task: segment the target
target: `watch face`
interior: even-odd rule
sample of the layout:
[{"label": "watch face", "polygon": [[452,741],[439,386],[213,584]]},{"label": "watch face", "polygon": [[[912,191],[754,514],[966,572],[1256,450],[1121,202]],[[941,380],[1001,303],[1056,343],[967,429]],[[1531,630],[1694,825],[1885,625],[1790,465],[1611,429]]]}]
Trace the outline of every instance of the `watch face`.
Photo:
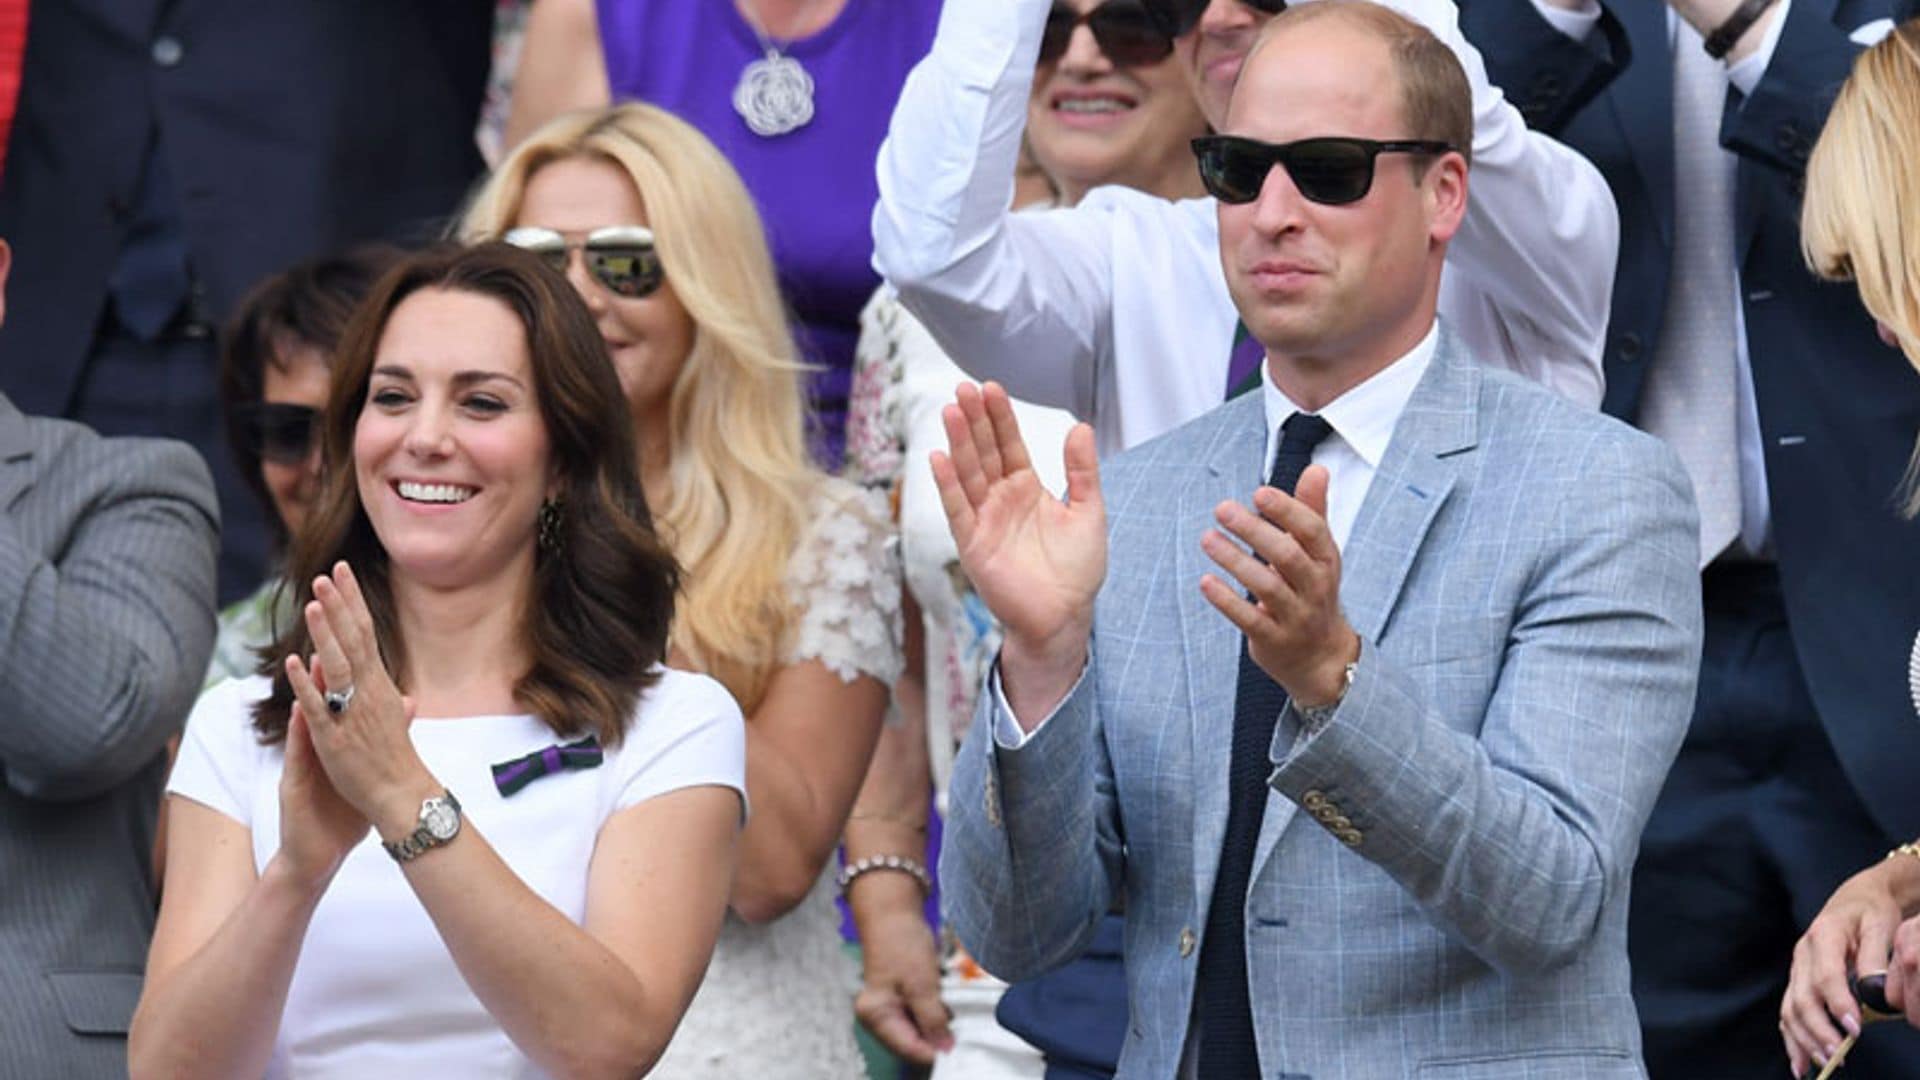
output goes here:
[{"label": "watch face", "polygon": [[435,799],[428,802],[427,806],[423,808],[422,823],[429,834],[437,840],[444,841],[449,839],[457,832],[459,825],[459,816],[456,810],[443,800]]}]

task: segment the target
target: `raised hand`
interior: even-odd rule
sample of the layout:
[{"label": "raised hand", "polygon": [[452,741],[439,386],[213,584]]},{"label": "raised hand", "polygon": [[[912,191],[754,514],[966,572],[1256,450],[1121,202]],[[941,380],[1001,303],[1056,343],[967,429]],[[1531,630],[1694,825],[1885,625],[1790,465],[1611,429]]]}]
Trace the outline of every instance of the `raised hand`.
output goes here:
[{"label": "raised hand", "polygon": [[1340,554],[1326,521],[1329,475],[1323,466],[1309,466],[1301,476],[1295,497],[1268,486],[1255,491],[1252,508],[1230,500],[1216,507],[1216,521],[1247,547],[1239,547],[1219,531],[1209,531],[1200,539],[1204,552],[1237,583],[1237,588],[1210,574],[1201,579],[1202,594],[1247,636],[1251,658],[1302,706],[1322,705],[1337,700],[1345,688],[1345,666],[1359,658],[1359,641],[1339,607]]},{"label": "raised hand", "polygon": [[1066,501],[1055,500],[1035,475],[1006,392],[992,381],[978,388],[964,384],[942,413],[951,452],[934,452],[930,461],[966,576],[1005,629],[1002,663],[1003,684],[1018,716],[1036,723],[1070,688],[1085,661],[1095,598],[1104,579],[1107,553],[1106,520],[1091,427],[1080,423],[1069,433],[1064,452],[1067,481]]},{"label": "raised hand", "polygon": [[[370,611],[350,569],[344,562],[314,581],[314,599],[303,612],[316,650],[311,661],[289,656],[286,667],[297,702],[304,711],[316,756],[336,791],[390,841],[413,830],[421,801],[442,791],[420,759],[408,734],[413,717],[411,703],[400,694],[381,657]],[[330,709],[329,697],[339,702],[345,694],[344,708]]]}]

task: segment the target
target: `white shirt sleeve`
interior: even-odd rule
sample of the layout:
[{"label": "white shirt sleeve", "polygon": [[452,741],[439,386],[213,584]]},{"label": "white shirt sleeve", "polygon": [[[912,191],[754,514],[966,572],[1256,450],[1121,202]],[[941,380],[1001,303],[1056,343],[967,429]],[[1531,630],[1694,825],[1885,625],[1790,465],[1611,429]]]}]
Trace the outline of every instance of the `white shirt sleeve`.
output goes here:
[{"label": "white shirt sleeve", "polygon": [[879,198],[873,216],[874,266],[959,365],[975,377],[1000,379],[1016,397],[1090,416],[1093,408],[1095,368],[1112,304],[1109,249],[1111,224],[1103,216],[1064,212],[1015,215],[1009,207],[1040,37],[1052,0],[946,0],[931,52],[909,73],[876,161]]},{"label": "white shirt sleeve", "polygon": [[1382,0],[1387,5],[1425,25],[1459,56],[1472,90],[1475,125],[1468,212],[1448,251],[1448,275],[1484,296],[1520,373],[1577,402],[1597,406],[1604,390],[1603,354],[1619,245],[1619,218],[1614,198],[1599,170],[1586,158],[1553,138],[1529,129],[1519,112],[1489,80],[1481,53],[1463,37],[1452,0]]},{"label": "white shirt sleeve", "polygon": [[1778,0],[1771,14],[1771,20],[1760,43],[1753,53],[1728,66],[1729,83],[1744,96],[1751,96],[1766,71],[1777,48],[1783,28],[1789,16],[1792,0]]},{"label": "white shirt sleeve", "polygon": [[611,754],[609,763],[617,772],[613,813],[659,795],[694,786],[712,785],[734,789],[741,798],[744,818],[746,805],[744,720],[739,706],[721,684],[705,675],[662,669],[659,680],[643,694],[634,721],[620,747]]},{"label": "white shirt sleeve", "polygon": [[1577,9],[1569,10],[1549,4],[1542,0],[1531,0],[1539,16],[1560,33],[1576,41],[1583,41],[1599,22],[1602,16],[1602,9],[1598,0],[1585,0]]},{"label": "white shirt sleeve", "polygon": [[1091,667],[1090,659],[1083,666],[1073,685],[1065,696],[1029,731],[1023,731],[1015,717],[1013,709],[1004,694],[998,658],[996,657],[987,675],[987,690],[991,694],[994,707],[992,722],[995,745],[1002,749],[1017,751],[1038,734],[1085,679]]},{"label": "white shirt sleeve", "polygon": [[259,744],[252,723],[252,707],[270,692],[271,683],[263,676],[223,680],[201,694],[188,718],[185,731],[167,783],[167,791],[196,801],[251,828],[253,793],[263,756],[271,751]]}]

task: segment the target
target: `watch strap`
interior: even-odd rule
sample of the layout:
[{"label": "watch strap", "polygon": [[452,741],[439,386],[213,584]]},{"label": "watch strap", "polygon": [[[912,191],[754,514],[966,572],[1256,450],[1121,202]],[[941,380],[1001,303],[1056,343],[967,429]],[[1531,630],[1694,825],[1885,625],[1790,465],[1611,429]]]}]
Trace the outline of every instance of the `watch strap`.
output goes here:
[{"label": "watch strap", "polygon": [[1357,662],[1351,662],[1345,665],[1343,672],[1343,681],[1339,693],[1332,701],[1322,704],[1308,707],[1294,706],[1306,730],[1310,733],[1315,733],[1327,723],[1334,715],[1352,687],[1357,669]]}]

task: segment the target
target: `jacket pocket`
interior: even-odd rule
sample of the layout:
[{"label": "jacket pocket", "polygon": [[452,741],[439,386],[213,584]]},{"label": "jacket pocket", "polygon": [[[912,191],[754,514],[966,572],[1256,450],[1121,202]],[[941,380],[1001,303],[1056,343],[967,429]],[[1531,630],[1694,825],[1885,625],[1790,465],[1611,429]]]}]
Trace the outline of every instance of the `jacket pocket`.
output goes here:
[{"label": "jacket pocket", "polygon": [[67,1025],[74,1033],[86,1035],[126,1035],[143,986],[142,974],[136,970],[114,969],[70,969],[46,971],[44,977]]},{"label": "jacket pocket", "polygon": [[1596,1048],[1586,1049],[1573,1048],[1481,1055],[1423,1062],[1415,1074],[1424,1080],[1615,1080],[1619,1078],[1643,1078],[1645,1073],[1636,1058],[1625,1050]]}]

